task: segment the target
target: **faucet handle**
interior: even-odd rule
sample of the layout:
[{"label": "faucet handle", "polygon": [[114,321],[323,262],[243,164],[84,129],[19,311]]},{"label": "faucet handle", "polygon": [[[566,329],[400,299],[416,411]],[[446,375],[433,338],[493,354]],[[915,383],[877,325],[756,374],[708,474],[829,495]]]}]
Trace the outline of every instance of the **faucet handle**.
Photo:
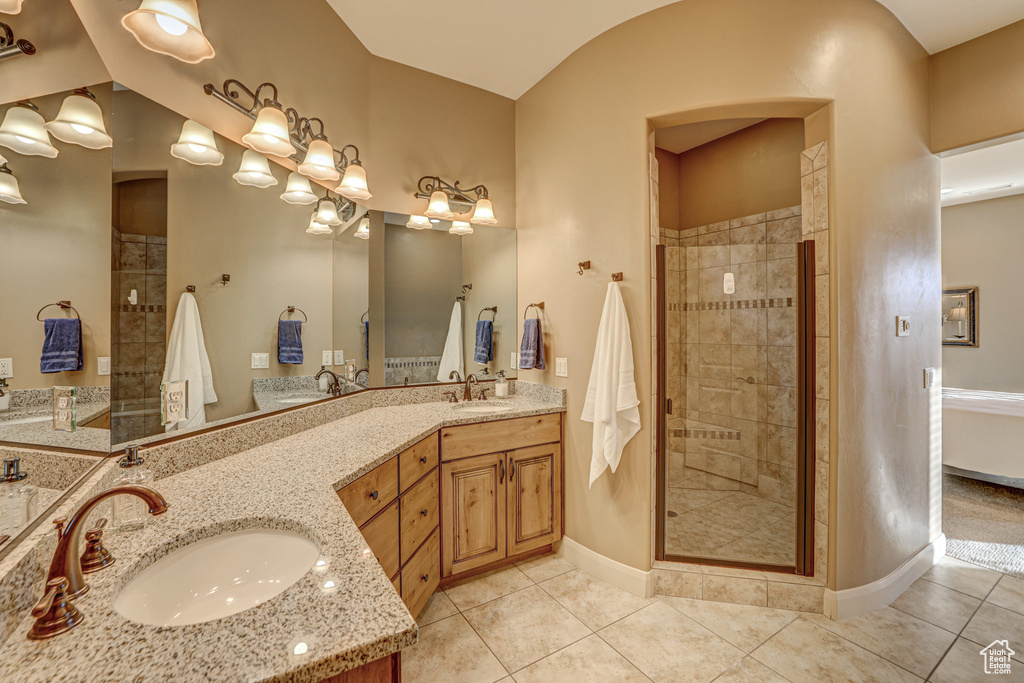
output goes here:
[{"label": "faucet handle", "polygon": [[451,391],[449,392],[444,392],[444,395],[448,397],[448,403],[458,403],[457,395],[455,391]]},{"label": "faucet handle", "polygon": [[47,582],[47,591],[43,597],[32,610],[31,615],[37,619],[28,634],[28,638],[34,640],[41,640],[50,638],[70,630],[76,626],[84,619],[84,615],[80,612],[68,598],[66,594],[68,583],[67,577],[59,576]]},{"label": "faucet handle", "polygon": [[486,393],[486,389],[481,389],[479,393],[479,395],[478,399],[481,401],[485,401],[487,400]]},{"label": "faucet handle", "polygon": [[116,559],[102,544],[103,529],[108,522],[107,518],[102,518],[96,527],[85,532],[85,538],[87,542],[87,546],[80,559],[83,574],[92,573],[105,568],[114,563]]},{"label": "faucet handle", "polygon": [[62,516],[53,520],[53,524],[57,530],[58,538],[63,537],[64,526],[67,522],[67,518]]}]

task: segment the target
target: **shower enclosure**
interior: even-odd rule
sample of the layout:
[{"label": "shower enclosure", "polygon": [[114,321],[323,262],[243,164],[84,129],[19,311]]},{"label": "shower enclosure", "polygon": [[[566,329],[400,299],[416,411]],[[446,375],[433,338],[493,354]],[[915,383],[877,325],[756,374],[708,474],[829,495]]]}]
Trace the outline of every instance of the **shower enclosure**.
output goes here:
[{"label": "shower enclosure", "polygon": [[659,409],[657,558],[809,575],[813,573],[814,445],[814,241],[802,242],[799,229],[772,229],[772,218],[800,225],[796,208],[729,221],[693,230],[700,235],[666,242],[693,245],[657,247],[658,303]]}]

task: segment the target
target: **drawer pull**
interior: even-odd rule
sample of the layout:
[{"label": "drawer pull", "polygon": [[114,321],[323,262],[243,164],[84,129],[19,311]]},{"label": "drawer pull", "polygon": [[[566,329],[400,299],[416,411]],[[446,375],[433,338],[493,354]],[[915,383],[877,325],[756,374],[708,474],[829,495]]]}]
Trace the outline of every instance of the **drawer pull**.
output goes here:
[{"label": "drawer pull", "polygon": [[499,466],[500,470],[499,483],[500,484],[504,483],[505,474],[504,459],[499,460]]},{"label": "drawer pull", "polygon": [[419,460],[421,464],[426,464],[427,460],[427,456],[425,455],[424,454]]},{"label": "drawer pull", "polygon": [[379,494],[380,493],[376,490],[369,494],[370,498],[375,501],[378,499]]},{"label": "drawer pull", "polygon": [[509,465],[510,465],[509,478],[510,482],[514,478],[515,472],[515,461],[511,459],[510,458]]},{"label": "drawer pull", "polygon": [[421,580],[424,582],[430,581],[429,580],[429,574],[425,574],[421,576]]},{"label": "drawer pull", "polygon": [[420,514],[424,517],[428,516],[428,509],[423,509]]}]

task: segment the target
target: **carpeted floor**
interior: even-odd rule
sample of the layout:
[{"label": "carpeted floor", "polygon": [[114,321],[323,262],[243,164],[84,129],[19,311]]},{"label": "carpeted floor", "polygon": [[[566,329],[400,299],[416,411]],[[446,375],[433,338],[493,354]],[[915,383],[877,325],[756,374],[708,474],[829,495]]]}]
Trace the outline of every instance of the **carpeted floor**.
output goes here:
[{"label": "carpeted floor", "polygon": [[947,555],[968,562],[1000,571],[1024,579],[1024,491],[1013,488],[945,474],[943,478],[943,530],[947,539]]}]

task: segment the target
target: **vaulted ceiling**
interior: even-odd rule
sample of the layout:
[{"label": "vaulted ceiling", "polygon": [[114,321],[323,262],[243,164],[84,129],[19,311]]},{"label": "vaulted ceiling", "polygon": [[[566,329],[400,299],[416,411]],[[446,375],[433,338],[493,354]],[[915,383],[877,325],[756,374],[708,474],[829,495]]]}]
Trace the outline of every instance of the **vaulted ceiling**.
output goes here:
[{"label": "vaulted ceiling", "polygon": [[[676,0],[461,0],[435,0],[431,2],[411,2],[407,0],[327,0],[372,54],[467,83],[512,98],[518,98],[579,47],[616,25],[647,12],[669,4]],[[1024,18],[1024,3],[1019,0],[878,0],[895,14],[931,54]]]}]

